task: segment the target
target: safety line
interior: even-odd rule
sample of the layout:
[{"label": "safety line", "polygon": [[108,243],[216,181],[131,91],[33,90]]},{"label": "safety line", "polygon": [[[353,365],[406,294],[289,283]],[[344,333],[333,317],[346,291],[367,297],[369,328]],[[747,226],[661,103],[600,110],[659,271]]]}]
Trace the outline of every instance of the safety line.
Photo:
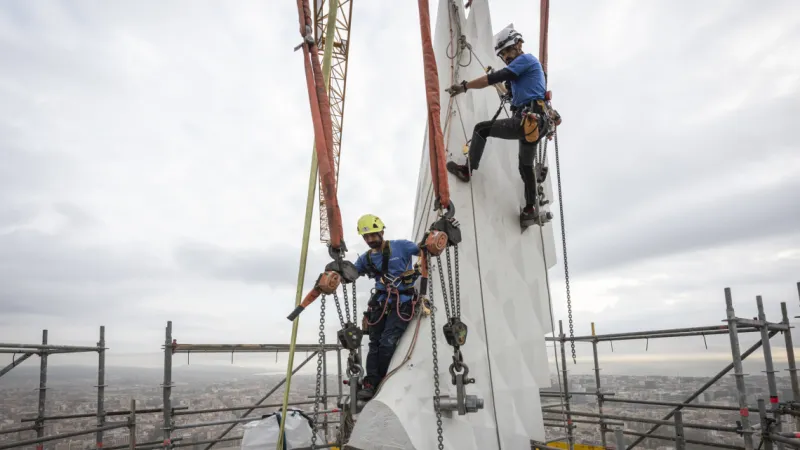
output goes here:
[{"label": "safety line", "polygon": [[[551,295],[549,278],[543,233],[543,225],[539,225],[539,230],[543,263],[544,269],[549,308],[552,333],[555,337],[555,327],[552,298]],[[564,395],[564,400],[566,403],[568,394],[562,383],[559,371],[562,365],[566,371],[566,362],[562,360],[560,367],[559,362],[559,357],[554,340],[553,345],[556,367],[556,376],[558,383],[560,392]],[[570,425],[567,418],[566,413],[562,407],[562,421],[568,433],[571,435],[571,429],[566,427]],[[538,176],[534,167],[534,179],[536,184],[538,184]],[[543,147],[546,152],[546,140]],[[541,140],[538,147],[542,147]],[[535,205],[537,210],[539,205]],[[548,370],[548,379],[550,375]]]},{"label": "safety line", "polygon": [[[497,414],[497,406],[495,395],[495,391],[493,381],[492,367],[490,354],[489,337],[484,299],[482,279],[482,274],[480,262],[478,239],[477,221],[475,213],[475,208],[473,187],[470,181],[470,195],[472,207],[473,227],[474,228],[476,256],[478,272],[478,278],[480,289],[481,305],[483,317],[483,324],[485,336],[485,344],[487,355],[488,369],[493,408],[493,413],[496,425],[496,431],[498,448],[502,450],[502,443],[499,430],[499,422]],[[459,120],[466,140],[468,140],[467,132],[463,121],[459,103],[456,97],[455,103],[459,116]],[[467,163],[469,167],[469,158],[467,158]]]},{"label": "safety line", "polygon": [[[550,291],[549,274],[547,270],[547,266],[546,255],[544,246],[543,231],[543,226],[539,226],[539,230],[543,262],[550,315],[551,327],[555,336],[555,331],[553,309],[552,299]],[[554,355],[557,369],[556,376],[559,386],[560,391],[564,392],[559,374],[560,369],[558,352],[554,343]],[[468,139],[464,125],[459,103],[456,100],[456,104],[459,114],[459,120],[464,130],[465,138]],[[562,417],[565,428],[568,425],[566,415],[562,410]],[[538,184],[538,180],[536,175],[536,171],[534,170],[535,183]],[[472,196],[472,180],[470,180],[470,190]],[[473,203],[473,219],[475,212],[474,201]],[[491,364],[489,366],[490,378],[491,383]],[[489,351],[488,340],[487,340],[487,355]],[[477,246],[477,227],[476,229],[476,248]],[[485,319],[485,311],[484,314],[484,326],[486,326]],[[469,158],[467,158],[467,163],[469,167]],[[483,295],[481,298],[483,307]],[[498,439],[499,437],[499,428],[498,430]],[[480,274],[480,266],[479,268],[479,276]],[[543,145],[540,142],[539,146]],[[549,378],[549,370],[548,375]]]},{"label": "safety line", "polygon": [[[551,325],[553,335],[555,336],[555,332],[552,299],[550,291],[549,276],[547,269],[546,255],[544,250],[543,227],[539,226],[544,269],[545,274]],[[560,369],[559,362],[559,356],[554,342],[554,356],[557,370],[556,375],[560,390],[566,397],[566,393],[563,389],[559,373]],[[472,49],[471,45],[467,44],[467,48],[481,66],[485,73],[486,67]],[[546,161],[546,155],[547,147],[546,142],[541,152],[537,148],[537,158],[541,153],[541,161],[544,165]],[[566,415],[562,410],[562,417],[565,428],[567,425],[567,420]],[[507,117],[512,117],[503,104],[503,107]],[[535,169],[534,174],[535,183],[538,184],[538,179]],[[538,147],[542,147],[541,141]],[[562,230],[563,228],[563,218],[562,220]],[[560,362],[565,365],[564,361]],[[561,208],[561,201],[559,203]],[[459,115],[461,114],[459,109]],[[469,158],[467,160],[469,164]]]}]

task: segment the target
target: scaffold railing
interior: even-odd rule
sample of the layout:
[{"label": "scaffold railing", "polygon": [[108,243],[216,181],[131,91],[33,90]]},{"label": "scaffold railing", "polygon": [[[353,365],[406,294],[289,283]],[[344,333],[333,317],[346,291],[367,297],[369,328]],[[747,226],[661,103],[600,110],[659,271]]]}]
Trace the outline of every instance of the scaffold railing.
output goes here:
[{"label": "scaffold railing", "polygon": [[[593,352],[595,392],[574,392],[570,390],[568,365],[562,364],[560,374],[564,391],[541,390],[539,396],[556,401],[542,404],[543,424],[550,429],[561,429],[564,435],[544,441],[531,441],[531,448],[546,449],[575,448],[575,431],[577,424],[599,426],[602,449],[633,449],[648,439],[673,442],[676,450],[698,445],[737,450],[800,448],[800,433],[782,430],[782,424],[793,422],[795,430],[800,430],[800,392],[787,304],[781,301],[781,322],[769,322],[766,317],[762,297],[755,298],[759,317],[747,319],[736,317],[730,289],[725,288],[726,324],[721,325],[603,334],[595,334],[593,323],[591,336],[575,336],[574,341],[591,344]],[[135,399],[131,399],[129,409],[105,410],[105,327],[100,327],[99,340],[95,346],[48,345],[48,331],[43,330],[41,344],[22,344],[0,343],[0,353],[15,355],[12,363],[0,370],[1,377],[34,356],[40,357],[37,415],[20,417],[20,426],[0,429],[0,436],[35,431],[36,437],[0,443],[0,450],[47,443],[90,434],[95,434],[95,448],[104,450],[174,448],[202,445],[208,450],[220,443],[231,443],[241,439],[242,435],[228,436],[237,427],[261,416],[247,417],[255,411],[279,410],[283,403],[264,403],[285,384],[285,377],[274,385],[254,404],[217,408],[194,409],[172,405],[173,372],[172,363],[174,354],[209,353],[271,353],[288,351],[290,346],[283,344],[180,344],[173,338],[171,320],[165,328],[164,355],[163,402],[161,408],[137,408]],[[732,361],[681,402],[626,398],[601,388],[600,361],[597,348],[599,342],[716,335],[727,334],[730,338]],[[97,407],[93,413],[46,415],[48,357],[56,354],[98,352]],[[299,344],[296,349],[310,354],[294,368],[294,374],[323,351],[323,365],[322,414],[327,443],[314,448],[329,448],[337,445],[329,439],[338,423],[327,418],[340,412],[328,402],[334,398],[340,406],[343,396],[343,375],[340,345]],[[769,399],[758,399],[757,405],[748,404],[742,361],[761,348],[763,354]],[[770,340],[778,334],[784,335],[792,398],[779,399]],[[731,371],[736,379],[738,406],[720,405],[696,402],[701,395]],[[610,403],[671,408],[670,412],[659,419],[607,413],[603,408]],[[684,420],[683,410],[725,411],[739,414],[738,421],[727,426]],[[160,439],[136,442],[137,416],[159,413],[163,419]],[[97,417],[95,427],[45,436],[43,428],[46,422]],[[742,446],[687,438],[685,432],[688,428],[735,434],[741,437]],[[176,430],[196,430],[219,425],[229,426],[213,439],[196,440],[193,436],[173,436]],[[201,422],[182,422],[183,417],[224,412],[242,412],[238,419]],[[104,440],[104,432],[127,427],[130,435],[128,444],[112,446]],[[338,389],[329,395],[327,355],[336,351]],[[596,397],[597,412],[577,411],[572,408],[571,402],[574,396]],[[759,333],[759,340],[742,352],[739,343],[740,333]],[[559,321],[559,335],[545,339],[560,347],[563,356],[568,339]],[[637,431],[625,425],[635,423],[652,425],[646,432]],[[292,406],[312,405],[314,400],[291,402]],[[672,434],[655,433],[664,427],[672,428]]]}]

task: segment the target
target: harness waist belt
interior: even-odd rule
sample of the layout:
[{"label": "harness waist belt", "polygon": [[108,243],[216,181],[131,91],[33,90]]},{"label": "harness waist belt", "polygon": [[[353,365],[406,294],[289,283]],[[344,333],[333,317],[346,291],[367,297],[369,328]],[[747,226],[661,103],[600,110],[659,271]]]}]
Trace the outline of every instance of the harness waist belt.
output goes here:
[{"label": "harness waist belt", "polygon": [[[397,290],[399,294],[403,295],[408,294],[412,294],[416,293],[416,290],[412,288],[413,289]],[[387,293],[387,291],[385,290],[380,289],[376,289],[376,293]]]},{"label": "harness waist belt", "polygon": [[540,101],[544,101],[544,99],[533,99],[523,104],[518,106],[511,105],[510,109],[515,113],[520,112],[525,108],[531,108],[532,112],[542,113],[545,111],[541,108],[538,103]]}]

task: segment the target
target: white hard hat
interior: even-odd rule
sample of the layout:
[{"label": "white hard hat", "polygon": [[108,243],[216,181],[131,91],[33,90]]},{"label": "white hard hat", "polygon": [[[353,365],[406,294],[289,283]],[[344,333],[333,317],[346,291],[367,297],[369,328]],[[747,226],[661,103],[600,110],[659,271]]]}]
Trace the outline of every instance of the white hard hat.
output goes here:
[{"label": "white hard hat", "polygon": [[494,49],[497,55],[499,56],[500,51],[506,48],[514,45],[518,42],[522,40],[522,35],[514,29],[513,23],[511,23],[497,34],[494,38],[495,45]]}]

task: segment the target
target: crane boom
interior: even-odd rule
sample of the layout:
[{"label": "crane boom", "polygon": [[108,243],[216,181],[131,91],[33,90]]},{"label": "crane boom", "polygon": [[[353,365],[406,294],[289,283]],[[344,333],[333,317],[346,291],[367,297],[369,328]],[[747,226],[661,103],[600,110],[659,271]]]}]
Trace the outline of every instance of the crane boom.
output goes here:
[{"label": "crane boom", "polygon": [[[330,64],[330,76],[328,86],[328,92],[332,123],[334,171],[337,189],[338,187],[342,133],[343,127],[345,98],[350,36],[352,7],[352,0],[339,0],[333,31],[334,41]],[[315,39],[319,48],[324,48],[328,26],[328,0],[314,0],[314,9]],[[319,199],[320,231],[320,242],[330,242],[330,233],[325,200],[320,186]]]}]

